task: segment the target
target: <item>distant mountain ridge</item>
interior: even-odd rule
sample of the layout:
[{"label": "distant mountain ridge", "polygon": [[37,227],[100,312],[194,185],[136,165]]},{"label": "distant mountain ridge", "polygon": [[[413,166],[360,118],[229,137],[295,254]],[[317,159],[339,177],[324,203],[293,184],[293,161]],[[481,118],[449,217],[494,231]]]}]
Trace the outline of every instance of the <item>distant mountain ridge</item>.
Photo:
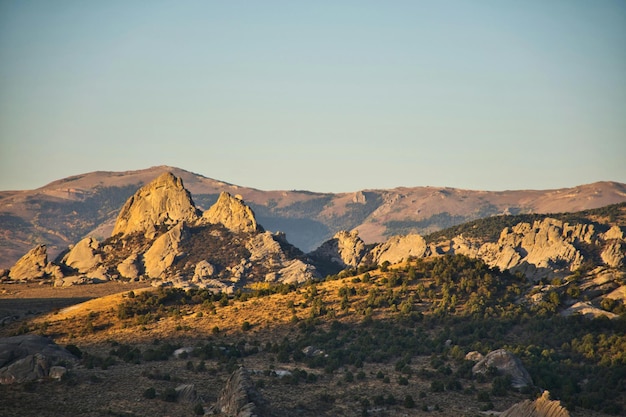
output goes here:
[{"label": "distant mountain ridge", "polygon": [[119,172],[93,172],[61,179],[34,190],[0,192],[0,268],[7,268],[36,244],[46,244],[52,256],[86,236],[100,238],[110,236],[116,218],[122,206],[138,189],[163,173],[170,172],[182,179],[197,206],[205,211],[216,202],[221,192],[242,196],[256,214],[256,219],[266,230],[285,232],[289,242],[306,252],[313,250],[340,230],[358,230],[360,236],[366,243],[381,242],[391,235],[411,233],[426,234],[469,221],[500,214],[547,213],[581,211],[626,201],[626,184],[614,182],[601,182],[558,190],[478,191],[436,187],[402,187],[389,190],[365,190],[349,193],[319,193],[304,191],[265,191],[231,184],[173,167],[159,166],[142,170]]}]

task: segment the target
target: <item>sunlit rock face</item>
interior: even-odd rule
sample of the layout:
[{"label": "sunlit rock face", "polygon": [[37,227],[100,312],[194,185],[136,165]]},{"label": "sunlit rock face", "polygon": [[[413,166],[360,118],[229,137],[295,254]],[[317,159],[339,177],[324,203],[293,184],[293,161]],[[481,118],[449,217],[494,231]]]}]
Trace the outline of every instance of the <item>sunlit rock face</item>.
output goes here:
[{"label": "sunlit rock face", "polygon": [[256,232],[259,228],[254,213],[250,207],[245,204],[241,199],[232,196],[226,192],[222,192],[219,197],[216,203],[203,213],[202,221],[213,224],[221,224],[230,230],[236,232],[248,232],[246,233]]},{"label": "sunlit rock face", "polygon": [[120,234],[127,235],[136,232],[146,233],[161,225],[171,226],[183,221],[193,223],[199,219],[199,211],[195,206],[190,194],[184,187],[181,179],[168,172],[163,174],[136,192],[126,203],[122,208],[118,216],[112,235]]},{"label": "sunlit rock face", "polygon": [[22,280],[42,278],[45,276],[46,271],[46,267],[48,264],[46,246],[44,245],[39,245],[32,249],[16,262],[16,263],[10,270],[9,277],[14,280]]}]

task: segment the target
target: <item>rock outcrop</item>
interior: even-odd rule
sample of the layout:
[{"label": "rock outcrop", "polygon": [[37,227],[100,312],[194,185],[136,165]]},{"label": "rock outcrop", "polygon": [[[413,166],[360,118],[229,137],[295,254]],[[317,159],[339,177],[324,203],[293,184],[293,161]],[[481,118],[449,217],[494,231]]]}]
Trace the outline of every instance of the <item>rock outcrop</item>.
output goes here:
[{"label": "rock outcrop", "polygon": [[411,234],[403,236],[393,236],[385,242],[374,247],[371,252],[373,262],[380,264],[386,261],[390,263],[397,263],[410,257],[420,258],[428,255],[428,248],[423,237],[417,234]]},{"label": "rock outcrop", "polygon": [[118,272],[122,277],[130,279],[138,279],[142,272],[142,270],[140,267],[138,254],[133,253],[121,262],[117,267]]},{"label": "rock outcrop", "polygon": [[202,220],[212,224],[221,224],[230,230],[236,232],[244,232],[249,233],[256,232],[259,228],[254,213],[251,208],[246,205],[241,199],[232,196],[226,192],[222,192],[219,197],[216,203],[203,213]]},{"label": "rock outcrop", "polygon": [[62,262],[81,273],[86,273],[96,268],[102,261],[102,257],[99,253],[99,242],[89,236],[79,242],[71,248],[69,252],[63,257]]},{"label": "rock outcrop", "polygon": [[511,376],[511,383],[514,388],[522,388],[533,384],[531,376],[516,356],[504,349],[498,349],[487,354],[484,358],[474,365],[472,369],[472,374],[483,374],[487,373],[490,367],[495,367],[500,373]]},{"label": "rock outcrop", "polygon": [[228,417],[260,417],[268,414],[260,412],[263,405],[263,400],[259,393],[255,390],[248,372],[244,367],[234,371],[228,379],[225,386],[219,394],[217,402],[209,413],[218,414],[222,414]]},{"label": "rock outcrop", "polygon": [[572,244],[577,241],[590,243],[594,233],[593,225],[579,225],[573,226],[551,218],[547,218],[541,221],[537,221],[532,224],[526,223],[520,223],[511,228],[507,228],[503,230],[497,243],[483,245],[479,251],[479,256],[490,265],[503,269],[520,270],[530,276],[537,278],[561,272],[568,273],[580,267],[583,260],[582,253]]},{"label": "rock outcrop", "polygon": [[48,264],[46,245],[38,245],[18,260],[16,264],[10,269],[9,278],[15,280],[23,280],[43,278],[46,274],[46,268]]},{"label": "rock outcrop", "polygon": [[122,207],[115,224],[112,235],[120,234],[127,235],[136,232],[146,233],[161,225],[171,226],[181,222],[196,222],[199,217],[199,212],[194,203],[189,192],[184,188],[182,180],[169,173],[164,173],[153,181],[140,189]]},{"label": "rock outcrop", "polygon": [[53,363],[62,360],[73,362],[77,359],[69,352],[56,344],[46,337],[28,334],[19,336],[4,338],[0,338],[0,384],[5,384],[20,383],[38,380],[44,378],[49,377],[52,369],[52,378],[59,373],[60,369],[53,369]]},{"label": "rock outcrop", "polygon": [[606,265],[615,268],[620,268],[625,265],[626,255],[626,243],[618,241],[611,241],[601,253],[601,258]]},{"label": "rock outcrop", "polygon": [[569,412],[561,405],[560,401],[555,401],[550,399],[550,395],[548,391],[544,391],[542,395],[534,401],[526,400],[514,405],[502,413],[499,417],[570,417]]},{"label": "rock outcrop", "polygon": [[357,267],[366,253],[366,247],[364,242],[358,235],[357,231],[350,232],[346,231],[340,231],[333,236],[333,238],[325,242],[318,248],[310,254],[312,258],[336,264],[339,268],[343,269],[349,267]]}]

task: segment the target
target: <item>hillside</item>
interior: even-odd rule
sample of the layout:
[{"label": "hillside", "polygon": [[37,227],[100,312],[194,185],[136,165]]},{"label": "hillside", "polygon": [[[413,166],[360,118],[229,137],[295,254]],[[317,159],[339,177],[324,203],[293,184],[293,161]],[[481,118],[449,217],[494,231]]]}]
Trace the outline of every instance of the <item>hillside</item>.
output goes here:
[{"label": "hillside", "polygon": [[110,235],[119,210],[127,199],[141,187],[164,172],[171,172],[182,179],[199,208],[207,209],[215,202],[222,191],[235,195],[241,195],[256,213],[258,222],[267,230],[284,232],[289,242],[306,252],[312,250],[341,230],[358,229],[360,237],[367,243],[380,242],[392,235],[413,232],[425,234],[457,224],[497,214],[547,213],[581,211],[626,201],[626,185],[613,182],[601,182],[568,189],[536,191],[530,190],[494,192],[431,187],[398,188],[390,190],[364,190],[351,193],[327,194],[304,191],[264,191],[226,183],[176,168],[160,166],[138,171],[114,172],[94,172],[62,179],[35,190],[0,192],[0,268],[8,268],[21,256],[36,244],[46,244],[52,258],[68,246],[87,236],[103,239]]},{"label": "hillside", "polygon": [[[614,320],[559,315],[572,297],[588,298],[592,293],[572,294],[566,286],[554,287],[537,300],[525,277],[491,269],[482,262],[457,255],[388,265],[358,274],[346,273],[321,282],[298,285],[255,285],[230,297],[201,290],[156,289],[128,291],[1,328],[0,335],[33,333],[46,335],[83,356],[63,381],[0,386],[0,407],[14,415],[63,416],[77,415],[102,416],[191,415],[198,403],[167,396],[178,386],[193,384],[205,412],[214,403],[232,370],[245,366],[269,416],[360,416],[423,415],[427,412],[440,416],[477,415],[484,411],[501,412],[526,399],[536,399],[541,389],[546,389],[576,417],[620,415],[625,408],[626,388],[621,382],[626,371],[626,332],[623,303],[612,307],[622,315]],[[511,387],[512,375],[495,367],[485,374],[477,371],[475,357],[503,348],[517,356],[533,382],[520,389]],[[177,348],[187,348],[180,357],[171,356]]]}]

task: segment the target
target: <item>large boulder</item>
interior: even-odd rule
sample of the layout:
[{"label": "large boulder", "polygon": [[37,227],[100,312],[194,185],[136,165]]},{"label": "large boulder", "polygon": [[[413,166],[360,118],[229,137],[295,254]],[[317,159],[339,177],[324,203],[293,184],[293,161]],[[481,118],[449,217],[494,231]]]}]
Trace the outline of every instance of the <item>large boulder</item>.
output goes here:
[{"label": "large boulder", "polygon": [[219,197],[216,203],[203,213],[202,217],[203,221],[213,224],[221,224],[230,230],[236,232],[256,232],[259,228],[254,213],[251,208],[244,203],[241,199],[232,196],[226,192],[222,192]]},{"label": "large boulder", "polygon": [[117,269],[120,275],[125,278],[132,279],[137,279],[141,274],[141,268],[139,262],[139,256],[136,254],[131,254],[118,265]]},{"label": "large boulder", "polygon": [[393,236],[385,242],[376,246],[371,250],[373,263],[381,264],[386,261],[392,264],[397,263],[410,257],[420,258],[428,255],[428,248],[423,237],[417,234],[411,234],[403,236]]},{"label": "large boulder", "polygon": [[318,248],[310,254],[312,258],[323,261],[332,262],[342,269],[349,267],[357,267],[366,253],[366,247],[364,242],[358,235],[357,231],[350,232],[346,231],[340,231],[333,236],[333,238],[325,242]]},{"label": "large boulder", "polygon": [[533,384],[532,378],[519,359],[514,354],[503,349],[498,349],[487,354],[484,358],[474,365],[472,369],[472,374],[486,374],[491,367],[495,367],[499,373],[512,376],[511,384],[515,388],[521,388],[534,385]]},{"label": "large boulder", "polygon": [[53,367],[53,363],[63,360],[67,362],[76,362],[76,357],[63,348],[57,345],[51,340],[45,337],[31,334],[5,338],[0,338],[0,384],[21,383],[45,378],[50,376],[50,370],[54,371],[52,377],[56,377],[59,370]]},{"label": "large boulder", "polygon": [[22,280],[43,278],[46,274],[46,268],[48,264],[46,245],[39,245],[32,249],[16,262],[16,264],[10,269],[9,278],[15,280]]},{"label": "large boulder", "polygon": [[194,203],[189,192],[184,187],[181,179],[168,172],[163,174],[136,192],[122,207],[115,224],[112,235],[120,234],[127,235],[136,232],[146,233],[154,231],[155,227],[162,225],[171,226],[181,222],[195,222],[199,217],[199,212]]},{"label": "large boulder", "polygon": [[62,262],[82,273],[86,273],[97,267],[102,261],[102,257],[100,253],[98,253],[99,249],[99,243],[94,238],[88,237],[75,244],[63,258]]},{"label": "large boulder", "polygon": [[230,417],[261,417],[263,414],[262,410],[264,405],[264,401],[260,395],[255,389],[247,370],[243,368],[240,368],[231,374],[219,395],[216,404],[212,407],[211,412],[215,414],[223,414]]},{"label": "large boulder", "polygon": [[266,282],[279,282],[289,284],[297,284],[306,282],[318,278],[317,270],[313,266],[298,259],[295,259],[285,262],[283,267],[277,271],[267,274],[265,278]]},{"label": "large boulder", "polygon": [[582,264],[584,259],[581,253],[574,244],[580,242],[591,243],[595,235],[594,225],[590,224],[571,225],[552,218],[546,218],[533,224],[522,222],[510,228],[504,228],[497,243],[484,243],[478,252],[478,256],[491,266],[497,267],[502,270],[509,269],[518,270],[536,279],[555,274],[567,274],[579,268]]}]

